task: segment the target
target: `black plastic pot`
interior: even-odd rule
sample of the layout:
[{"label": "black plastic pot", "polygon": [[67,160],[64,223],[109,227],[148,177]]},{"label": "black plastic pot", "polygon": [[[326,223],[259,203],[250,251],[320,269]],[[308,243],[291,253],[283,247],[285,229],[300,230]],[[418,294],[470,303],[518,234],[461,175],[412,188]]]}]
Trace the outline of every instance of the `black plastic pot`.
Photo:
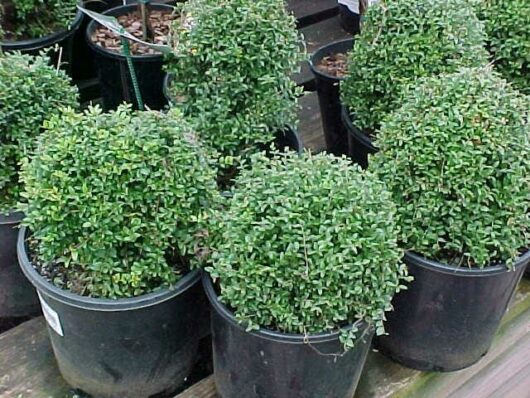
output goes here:
[{"label": "black plastic pot", "polygon": [[188,375],[195,361],[199,340],[202,336],[200,330],[207,309],[198,271],[193,271],[182,277],[173,289],[161,291],[133,298],[113,300],[83,297],[61,289],[46,281],[33,267],[28,258],[25,243],[26,230],[21,228],[18,239],[18,257],[23,272],[39,293],[44,314],[48,322],[48,329],[56,359],[63,377],[72,387],[80,389],[96,397],[113,398],[144,398],[155,394],[172,392],[180,386]]},{"label": "black plastic pot", "polygon": [[[6,52],[19,51],[25,54],[36,55],[45,49],[50,49],[46,52],[49,54],[52,64],[55,65],[61,60],[62,68],[70,75],[72,75],[74,35],[82,23],[83,15],[81,11],[78,11],[74,20],[69,29],[54,33],[40,38],[16,41],[6,41],[0,42],[1,49]],[[53,48],[56,44],[60,48],[57,50]]]},{"label": "black plastic pot", "polygon": [[[106,110],[115,109],[124,101],[132,104],[137,109],[137,103],[131,78],[125,56],[108,50],[94,43],[91,39],[92,34],[98,26],[97,22],[91,20],[86,30],[86,39],[89,47],[92,51],[96,65],[97,75],[100,82],[103,105]],[[165,74],[163,67],[164,58],[162,54],[152,54],[150,55],[137,55],[132,57],[141,94],[145,105],[151,109],[158,110],[163,109],[167,104],[163,91],[163,82]],[[114,8],[102,13],[116,17],[136,10],[136,5],[128,5]],[[152,4],[150,9],[159,10],[174,10],[173,6],[158,4]]]},{"label": "black plastic pot", "polygon": [[341,119],[348,136],[348,155],[354,162],[358,164],[365,170],[368,166],[368,155],[376,153],[379,149],[374,146],[372,139],[358,128],[354,124],[350,115],[346,107],[342,107],[341,115]]},{"label": "black plastic pot", "polygon": [[356,35],[360,33],[360,29],[361,15],[354,13],[348,9],[345,5],[339,4],[339,19],[342,29],[349,33]]},{"label": "black plastic pot", "polygon": [[[81,80],[93,78],[97,77],[97,73],[92,52],[88,46],[85,36],[87,27],[91,19],[84,14],[82,23],[75,35],[74,42],[74,57],[73,78],[77,80]],[[123,5],[123,0],[109,0],[97,1],[89,0],[83,5],[87,9],[99,13],[101,13],[110,9]],[[174,3],[162,0],[153,0],[152,3],[162,3],[167,4]],[[136,4],[138,0],[126,0],[126,4]]]},{"label": "black plastic pot", "polygon": [[365,335],[352,350],[343,354],[343,347],[339,340],[338,333],[325,333],[307,336],[281,333],[264,329],[248,332],[236,320],[230,310],[220,303],[209,276],[203,273],[203,285],[212,307],[212,330],[215,383],[219,394],[223,398],[349,398],[353,397],[370,345],[373,333],[364,327]]},{"label": "black plastic pot", "polygon": [[341,121],[340,82],[345,79],[332,76],[325,73],[318,68],[319,64],[324,57],[340,53],[348,53],[353,47],[354,43],[354,39],[346,39],[329,44],[317,50],[312,56],[309,63],[314,76],[317,90],[327,151],[338,156],[348,153],[348,143],[347,134]]},{"label": "black plastic pot", "polygon": [[394,311],[387,314],[386,330],[389,334],[375,339],[377,348],[384,354],[407,367],[428,371],[456,371],[467,367],[479,361],[487,352],[526,266],[530,261],[530,251],[516,262],[514,271],[510,271],[503,265],[493,266],[482,269],[456,268],[432,261],[412,253],[406,253],[405,258],[410,273],[415,279],[406,290],[396,295],[393,300]]},{"label": "black plastic pot", "polygon": [[17,254],[17,237],[19,229],[19,225],[23,218],[23,213],[12,213],[6,216],[0,214],[0,319],[11,318],[26,317],[36,315],[40,312],[40,307],[36,292],[32,285],[27,281],[18,265]]}]

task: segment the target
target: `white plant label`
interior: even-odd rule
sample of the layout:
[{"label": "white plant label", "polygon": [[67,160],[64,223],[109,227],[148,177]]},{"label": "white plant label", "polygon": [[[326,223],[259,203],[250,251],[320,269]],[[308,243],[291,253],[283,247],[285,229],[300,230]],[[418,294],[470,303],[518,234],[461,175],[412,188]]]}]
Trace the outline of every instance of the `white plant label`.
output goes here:
[{"label": "white plant label", "polygon": [[38,294],[42,309],[45,318],[48,324],[55,332],[61,336],[64,336],[58,313],[51,308],[45,301],[40,294]]}]

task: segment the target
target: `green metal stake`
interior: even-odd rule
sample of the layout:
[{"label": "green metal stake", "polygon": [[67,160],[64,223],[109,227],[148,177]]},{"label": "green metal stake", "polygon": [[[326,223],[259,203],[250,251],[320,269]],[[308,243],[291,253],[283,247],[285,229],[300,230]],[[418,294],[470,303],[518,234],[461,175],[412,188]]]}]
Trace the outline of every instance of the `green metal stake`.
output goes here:
[{"label": "green metal stake", "polygon": [[[139,110],[144,111],[145,107],[143,101],[139,87],[135,70],[131,55],[130,49],[128,41],[124,36],[120,36],[122,45],[122,49],[123,53],[126,58],[127,63],[131,77],[132,82],[135,95]],[[125,30],[122,28],[120,33],[125,33]]]}]

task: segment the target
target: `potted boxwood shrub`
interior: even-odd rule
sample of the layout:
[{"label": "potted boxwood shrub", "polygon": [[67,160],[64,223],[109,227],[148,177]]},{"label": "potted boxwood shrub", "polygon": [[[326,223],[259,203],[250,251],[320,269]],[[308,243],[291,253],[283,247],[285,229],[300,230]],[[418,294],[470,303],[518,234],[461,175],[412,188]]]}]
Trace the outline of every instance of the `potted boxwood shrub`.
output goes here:
[{"label": "potted boxwood shrub", "polygon": [[286,11],[283,0],[228,0],[221,2],[214,0],[191,0],[184,4],[181,20],[173,25],[173,53],[168,60],[167,70],[171,77],[166,88],[172,106],[177,107],[194,120],[203,141],[222,155],[228,157],[238,156],[253,151],[261,144],[267,144],[273,140],[278,130],[284,130],[286,126],[295,124],[297,105],[296,98],[299,92],[291,76],[298,68],[304,52],[301,48],[302,40],[296,29],[296,19]]},{"label": "potted boxwood shrub", "polygon": [[286,154],[275,153],[270,159],[264,152],[251,156],[252,167],[242,169],[224,209],[211,217],[208,273],[203,275],[203,282],[212,307],[212,321],[215,379],[218,393],[225,398],[258,396],[269,397],[322,397],[349,398],[353,396],[374,332],[383,333],[382,323],[394,292],[400,290],[407,275],[397,244],[397,227],[394,221],[395,208],[383,184],[345,159],[325,154],[298,156],[294,151]]},{"label": "potted boxwood shrub", "polygon": [[62,115],[52,117],[30,162],[24,162],[21,177],[25,184],[26,218],[19,234],[18,255],[23,272],[38,290],[59,368],[67,383],[97,397],[145,397],[160,393],[170,393],[184,381],[194,363],[206,302],[202,292],[199,270],[190,271],[190,263],[193,259],[195,238],[201,221],[215,192],[215,175],[205,161],[193,131],[177,113],[168,116],[154,112],[133,113],[127,107],[119,107],[117,111],[105,114],[95,107],[79,114],[67,108]]},{"label": "potted boxwood shrub", "polygon": [[376,151],[372,139],[384,116],[400,106],[400,96],[405,86],[422,77],[454,72],[460,67],[485,65],[488,61],[487,51],[483,47],[485,43],[485,36],[482,24],[478,20],[468,0],[394,0],[392,1],[381,1],[368,8],[361,35],[357,37],[354,49],[350,52],[348,66],[348,77],[342,82],[341,89],[342,103],[344,107],[342,115],[343,122],[348,132],[351,157],[365,168],[367,164],[367,155]]},{"label": "potted boxwood shrub", "polygon": [[[135,95],[134,85],[123,49],[120,35],[110,30],[93,20],[88,25],[86,31],[86,40],[94,58],[98,78],[100,83],[104,108],[108,110],[115,109],[124,101],[139,107],[138,100]],[[139,3],[119,6],[105,11],[103,15],[115,17],[124,30],[144,42],[160,45],[167,45],[171,21],[180,18],[174,6],[156,2],[149,5]],[[164,108],[167,104],[163,92],[164,73],[163,69],[164,57],[158,50],[141,43],[127,39],[130,49],[132,62],[135,69],[138,87],[141,93],[143,102],[148,108],[159,110]]]},{"label": "potted boxwood shrub", "polygon": [[526,264],[530,261],[530,252],[525,250],[530,241],[530,146],[529,105],[528,100],[488,67],[464,69],[457,73],[427,79],[408,94],[402,107],[385,120],[376,142],[382,151],[372,157],[371,166],[388,186],[398,207],[397,218],[400,225],[400,243],[407,252],[405,260],[414,279],[407,290],[397,295],[394,300],[395,311],[389,315],[385,327],[390,334],[377,340],[380,350],[405,365],[416,369],[450,371],[464,368],[479,360],[487,351]]},{"label": "potted boxwood shrub", "polygon": [[47,49],[53,64],[61,63],[64,69],[71,73],[73,45],[73,37],[82,20],[82,13],[76,10],[77,0],[6,0],[0,6],[0,48],[6,51],[18,51],[34,55],[39,54],[43,49]]},{"label": "potted boxwood shrub", "polygon": [[488,36],[488,47],[493,56],[496,67],[505,78],[513,83],[516,88],[526,94],[530,95],[530,31],[528,27],[530,23],[530,2],[523,0],[476,0],[479,19],[484,20],[486,32]]},{"label": "potted boxwood shrub", "polygon": [[0,318],[13,317],[23,317],[38,313],[39,307],[36,295],[30,284],[26,281],[17,264],[16,251],[17,228],[24,214],[16,211],[22,186],[19,182],[19,163],[33,149],[35,138],[39,135],[44,120],[57,113],[57,108],[61,106],[75,106],[77,99],[77,90],[71,86],[70,81],[64,73],[49,65],[49,58],[42,56],[34,57],[17,53],[7,54],[0,54]]}]

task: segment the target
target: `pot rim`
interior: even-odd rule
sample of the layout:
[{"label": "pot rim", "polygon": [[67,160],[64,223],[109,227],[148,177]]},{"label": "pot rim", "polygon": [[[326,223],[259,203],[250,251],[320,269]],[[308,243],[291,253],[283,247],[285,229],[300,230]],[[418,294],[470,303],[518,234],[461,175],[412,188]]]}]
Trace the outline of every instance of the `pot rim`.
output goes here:
[{"label": "pot rim", "polygon": [[0,212],[0,225],[13,225],[18,224],[22,221],[24,217],[24,213],[19,211],[10,211],[6,214]]},{"label": "pot rim", "polygon": [[[292,333],[285,333],[261,327],[257,330],[247,331],[245,327],[237,321],[233,313],[219,300],[209,273],[203,270],[202,273],[202,283],[207,296],[214,311],[226,321],[243,332],[250,334],[263,339],[280,342],[288,344],[312,344],[333,341],[339,339],[340,331],[318,333],[305,335]],[[359,324],[359,330],[364,330],[370,326],[362,320]],[[343,329],[349,329],[354,325],[349,325]]]},{"label": "pot rim", "polygon": [[74,32],[80,27],[83,17],[83,13],[78,8],[75,18],[69,27],[39,38],[35,38],[22,40],[6,41],[0,41],[0,47],[5,50],[12,51],[20,50],[25,51],[31,51],[52,46],[53,45],[67,37],[73,32]]},{"label": "pot rim", "polygon": [[23,272],[27,278],[38,291],[66,305],[86,310],[105,312],[115,312],[141,309],[156,305],[169,300],[185,292],[199,282],[201,274],[199,270],[193,270],[184,275],[172,288],[164,289],[136,297],[115,299],[97,298],[82,296],[60,288],[47,281],[35,270],[28,257],[26,249],[26,238],[28,231],[27,227],[22,226],[19,231],[17,245],[17,254],[20,266]]},{"label": "pot rim", "polygon": [[[108,58],[117,59],[122,61],[126,61],[127,57],[121,54],[107,49],[93,42],[91,38],[92,33],[98,24],[95,20],[91,20],[88,24],[85,33],[85,40],[90,48],[97,53]],[[122,15],[121,10],[124,13],[136,8],[137,4],[128,4],[115,7],[105,11],[101,14],[114,16],[118,15]],[[164,59],[164,55],[161,53],[156,54],[151,54],[135,55],[131,54],[131,59],[136,60],[141,60],[145,62],[158,62]],[[163,9],[174,10],[177,8],[168,4],[167,4],[153,3],[149,6],[155,9]]]},{"label": "pot rim", "polygon": [[411,264],[434,272],[459,276],[464,277],[487,277],[513,271],[525,266],[530,263],[530,248],[516,260],[513,269],[508,268],[505,264],[500,264],[479,268],[457,267],[442,263],[422,256],[421,254],[410,251],[405,252],[404,260],[407,264]]},{"label": "pot rim", "polygon": [[354,125],[349,111],[345,105],[341,105],[341,119],[346,127],[348,133],[352,135],[360,142],[374,152],[379,151],[379,148],[374,145],[374,140],[367,135],[360,129]]},{"label": "pot rim", "polygon": [[349,51],[352,49],[355,43],[355,38],[344,39],[338,40],[318,48],[311,56],[309,60],[309,64],[310,68],[314,75],[318,77],[330,80],[335,82],[339,82],[343,81],[346,77],[336,77],[323,72],[317,68],[317,63],[323,58],[324,54],[328,54],[333,53],[334,46],[339,48],[343,45],[345,46],[351,42],[352,45]]}]

